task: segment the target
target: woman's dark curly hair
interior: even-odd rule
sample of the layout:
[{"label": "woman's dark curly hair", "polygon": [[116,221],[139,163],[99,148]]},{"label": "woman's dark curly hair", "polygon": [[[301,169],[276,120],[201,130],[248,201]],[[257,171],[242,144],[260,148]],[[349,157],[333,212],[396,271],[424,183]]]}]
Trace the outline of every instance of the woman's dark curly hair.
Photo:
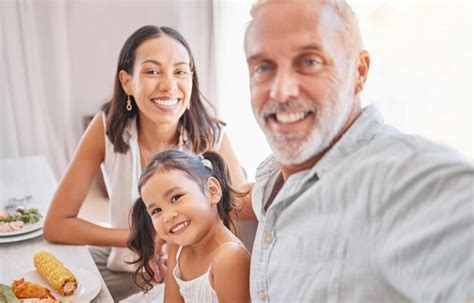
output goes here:
[{"label": "woman's dark curly hair", "polygon": [[[217,179],[220,184],[222,192],[221,199],[217,205],[218,213],[219,217],[227,228],[236,230],[230,215],[231,211],[234,207],[233,201],[234,195],[242,196],[246,194],[235,190],[231,187],[229,171],[223,158],[218,154],[214,152],[206,152],[200,156],[189,153],[176,150],[169,150],[157,154],[149,163],[144,170],[140,178],[138,188],[140,194],[142,188],[153,175],[158,172],[174,171],[174,170],[182,172],[192,180],[196,182],[204,192],[209,177],[213,177]],[[149,290],[154,286],[150,283],[153,279],[153,272],[148,263],[154,256],[154,243],[156,233],[151,218],[141,197],[140,196],[133,204],[130,214],[130,219],[131,233],[127,245],[131,250],[138,254],[138,258],[131,264],[138,264],[138,268],[134,273],[133,277],[135,284],[145,291]],[[203,164],[204,160],[209,160],[212,165],[212,170]]]}]

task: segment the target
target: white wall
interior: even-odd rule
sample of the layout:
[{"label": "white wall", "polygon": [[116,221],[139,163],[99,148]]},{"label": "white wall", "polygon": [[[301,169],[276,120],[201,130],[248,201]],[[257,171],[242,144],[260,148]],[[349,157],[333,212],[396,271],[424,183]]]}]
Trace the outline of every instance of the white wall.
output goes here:
[{"label": "white wall", "polygon": [[472,56],[473,52],[472,45],[472,1],[449,1],[425,0],[399,1],[391,0],[382,5],[376,5],[364,13],[363,6],[356,4],[360,18],[366,47],[371,54],[372,64],[366,88],[363,95],[365,102],[374,102],[381,108],[387,121],[406,132],[421,135],[442,144],[454,148],[473,160],[473,134]]},{"label": "white wall", "polygon": [[214,9],[216,10],[215,29],[216,45],[214,46],[217,52],[217,67],[216,86],[219,102],[219,111],[222,118],[228,123],[227,130],[233,146],[241,165],[245,168],[249,180],[253,182],[256,169],[259,163],[265,159],[271,152],[264,135],[254,117],[251,107],[247,65],[244,50],[244,33],[247,23],[250,19],[249,10],[252,0],[243,1],[226,1],[218,2]]}]

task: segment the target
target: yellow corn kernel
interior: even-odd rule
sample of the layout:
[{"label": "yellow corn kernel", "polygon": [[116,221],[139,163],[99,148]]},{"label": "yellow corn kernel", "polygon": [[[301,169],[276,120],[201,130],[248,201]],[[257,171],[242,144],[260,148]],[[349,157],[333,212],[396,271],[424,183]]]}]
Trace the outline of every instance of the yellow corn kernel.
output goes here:
[{"label": "yellow corn kernel", "polygon": [[73,274],[57,259],[50,253],[45,251],[41,251],[36,253],[33,259],[34,266],[40,274],[43,279],[60,294],[64,296],[68,296],[74,293],[77,287],[77,280]]}]

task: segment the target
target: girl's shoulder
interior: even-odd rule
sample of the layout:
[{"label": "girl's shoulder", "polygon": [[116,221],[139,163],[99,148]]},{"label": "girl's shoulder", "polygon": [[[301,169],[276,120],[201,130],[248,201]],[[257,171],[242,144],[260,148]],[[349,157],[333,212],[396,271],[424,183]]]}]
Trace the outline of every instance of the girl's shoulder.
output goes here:
[{"label": "girl's shoulder", "polygon": [[250,254],[243,244],[239,242],[232,241],[224,244],[215,251],[211,263],[211,268],[213,273],[230,270],[237,269],[237,270],[250,262]]},{"label": "girl's shoulder", "polygon": [[250,302],[249,291],[250,259],[250,255],[246,248],[241,243],[233,241],[234,242],[229,242],[216,251],[211,264],[209,280],[220,301],[233,302]]}]

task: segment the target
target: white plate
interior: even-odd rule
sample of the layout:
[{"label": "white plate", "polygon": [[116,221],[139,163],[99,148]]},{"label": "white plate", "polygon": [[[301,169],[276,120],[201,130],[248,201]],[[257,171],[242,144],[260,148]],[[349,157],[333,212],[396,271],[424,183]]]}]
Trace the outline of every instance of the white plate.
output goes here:
[{"label": "white plate", "polygon": [[24,224],[24,226],[18,230],[17,231],[9,232],[0,232],[0,237],[8,237],[20,235],[32,232],[42,228],[43,226],[44,221],[42,217],[38,222],[31,224]]},{"label": "white plate", "polygon": [[[19,276],[15,280],[23,278],[27,281],[36,283],[51,290],[51,293],[59,300],[71,301],[76,303],[89,302],[97,296],[101,289],[101,283],[98,277],[92,273],[88,271],[82,269],[78,269],[70,268],[71,271],[75,276],[78,282],[78,286],[74,293],[70,296],[64,297],[59,294],[41,278],[40,274],[35,270],[25,273]],[[23,299],[23,302],[28,303],[34,299]]]},{"label": "white plate", "polygon": [[42,235],[43,233],[43,229],[41,228],[37,230],[29,233],[28,233],[15,236],[5,237],[0,237],[0,244],[3,243],[7,243],[23,241],[25,240],[34,238]]}]

